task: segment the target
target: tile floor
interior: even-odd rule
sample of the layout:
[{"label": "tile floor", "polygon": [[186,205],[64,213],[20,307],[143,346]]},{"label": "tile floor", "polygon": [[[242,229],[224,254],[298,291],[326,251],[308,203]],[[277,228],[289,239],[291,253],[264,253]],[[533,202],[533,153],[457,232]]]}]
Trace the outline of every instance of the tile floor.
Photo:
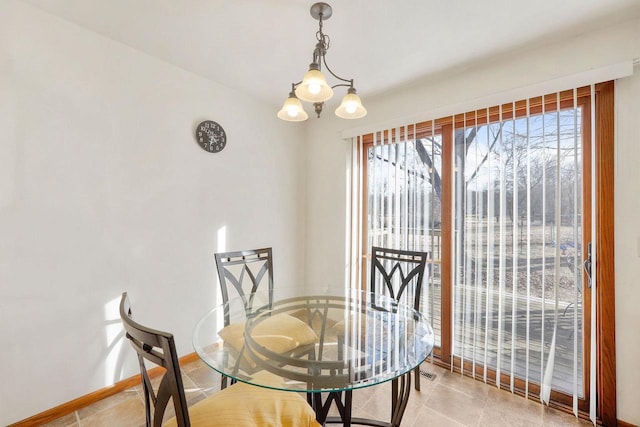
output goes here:
[{"label": "tile floor", "polygon": [[[436,374],[436,378],[432,381],[422,377],[420,392],[412,391],[402,425],[409,427],[436,426],[440,427],[473,426],[587,426],[591,424],[564,413],[514,395],[510,393],[426,363],[422,369]],[[145,426],[144,405],[141,387],[137,386],[101,401],[47,424],[48,427],[70,426],[77,427],[98,427],[103,426],[134,427]],[[220,389],[220,377],[199,360],[183,366],[183,380],[188,402],[192,404]],[[388,420],[390,385],[385,384],[354,391],[353,416]]]}]

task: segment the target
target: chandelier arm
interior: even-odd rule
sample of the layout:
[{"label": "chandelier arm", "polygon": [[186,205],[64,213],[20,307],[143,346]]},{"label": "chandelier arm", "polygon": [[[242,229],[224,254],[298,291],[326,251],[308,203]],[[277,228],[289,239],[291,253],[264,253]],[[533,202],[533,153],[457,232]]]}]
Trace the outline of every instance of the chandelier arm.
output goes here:
[{"label": "chandelier arm", "polygon": [[349,84],[345,83],[342,83],[336,84],[330,87],[333,89],[337,87],[348,87],[353,88],[352,79]]},{"label": "chandelier arm", "polygon": [[327,64],[326,61],[324,54],[322,57],[322,62],[324,65],[326,70],[335,78],[344,82],[348,82],[350,87],[353,87],[353,79],[346,79],[339,76],[333,72]]}]

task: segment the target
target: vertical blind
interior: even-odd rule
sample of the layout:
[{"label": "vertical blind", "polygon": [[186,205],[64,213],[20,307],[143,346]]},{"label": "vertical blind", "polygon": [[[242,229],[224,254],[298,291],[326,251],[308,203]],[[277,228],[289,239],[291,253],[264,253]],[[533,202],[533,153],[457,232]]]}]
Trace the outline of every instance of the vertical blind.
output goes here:
[{"label": "vertical blind", "polygon": [[[591,207],[585,207],[583,197],[592,184],[583,182],[590,164],[585,164],[585,150],[590,150],[593,87],[584,87],[460,114],[446,118],[388,129],[354,139],[351,257],[352,261],[351,279],[353,284],[366,283],[368,272],[367,254],[372,246],[428,251],[431,261],[421,307],[433,324],[439,347],[442,322],[450,322],[452,367],[487,382],[492,374],[497,386],[534,394],[549,404],[554,390],[572,397],[574,413],[578,414],[579,402],[588,397],[586,372],[591,371],[591,386],[595,381],[595,367],[585,366],[588,338],[583,333],[585,320],[596,321],[584,311],[582,260],[590,230]],[[440,277],[442,220],[452,222],[452,278]],[[453,319],[441,319],[440,308],[443,300],[451,302]],[[442,194],[448,187],[452,190],[451,206],[442,206]],[[442,176],[443,159],[451,162],[452,176]],[[443,281],[451,280],[450,294],[442,294]],[[442,185],[451,179],[451,187]],[[443,140],[453,141],[444,147]]]},{"label": "vertical blind", "polygon": [[[372,246],[428,252],[429,258],[421,297],[421,309],[427,316],[434,330],[436,347],[440,346],[440,288],[436,283],[440,274],[440,261],[441,251],[442,135],[435,131],[435,122],[430,122],[427,131],[415,125],[396,127],[369,135],[366,142],[363,136],[353,139],[351,199],[350,282],[353,286],[365,286],[371,281],[370,260]],[[414,295],[410,287],[404,296],[413,302]]]},{"label": "vertical blind", "polygon": [[[364,168],[366,176],[362,190],[366,195],[366,205],[362,206],[366,219],[361,222],[366,231],[364,244],[368,254],[364,259],[368,261],[371,246],[426,252],[430,257],[422,293],[421,306],[428,315],[436,333],[436,345],[439,338],[439,319],[433,315],[439,311],[435,304],[437,288],[428,284],[434,282],[434,274],[438,274],[441,235],[440,230],[440,205],[439,201],[442,158],[442,138],[433,131],[418,138],[418,128],[414,125],[395,128],[373,134],[372,139],[365,153],[360,145],[357,151],[366,156],[366,164]],[[414,301],[413,287],[409,287],[404,296],[408,301]],[[363,280],[369,282],[371,273],[368,268],[364,268]]]},{"label": "vertical blind", "polygon": [[[529,395],[529,387],[532,382],[540,386],[540,400],[549,404],[552,389],[573,395],[574,413],[578,413],[578,399],[584,397],[584,361],[582,281],[581,265],[583,228],[582,186],[583,168],[583,107],[578,104],[578,90],[559,93],[463,115],[461,122],[454,121],[454,204],[453,208],[455,245],[453,279],[453,352],[464,371],[466,362],[471,365],[471,375],[476,376],[476,366],[482,367],[483,380],[487,382],[487,371],[494,370],[496,378],[508,377],[507,387],[514,392],[516,379],[523,380],[525,394]],[[496,381],[499,388],[504,381]]]}]

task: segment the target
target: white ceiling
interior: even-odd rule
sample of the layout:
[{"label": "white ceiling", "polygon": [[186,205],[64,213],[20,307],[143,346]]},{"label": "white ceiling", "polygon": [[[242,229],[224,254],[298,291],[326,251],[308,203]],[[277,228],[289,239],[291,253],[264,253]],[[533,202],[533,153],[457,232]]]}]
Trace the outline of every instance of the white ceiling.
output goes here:
[{"label": "white ceiling", "polygon": [[[324,32],[330,36],[332,44],[327,56],[327,62],[333,71],[344,77],[355,79],[355,86],[366,105],[366,98],[432,75],[466,67],[470,64],[512,51],[545,44],[640,15],[640,0],[329,0],[334,15],[324,23]],[[311,61],[318,24],[310,15],[309,10],[314,1],[309,0],[22,0],[57,16],[206,78],[254,95],[278,108],[288,94],[292,82],[300,80]]]}]

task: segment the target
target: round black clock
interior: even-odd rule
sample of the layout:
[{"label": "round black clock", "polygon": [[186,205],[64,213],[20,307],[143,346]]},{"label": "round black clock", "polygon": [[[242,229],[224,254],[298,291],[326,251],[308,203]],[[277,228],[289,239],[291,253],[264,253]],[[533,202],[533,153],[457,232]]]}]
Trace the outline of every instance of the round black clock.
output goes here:
[{"label": "round black clock", "polygon": [[209,152],[214,153],[220,152],[225,148],[227,140],[225,131],[219,124],[214,121],[207,120],[200,123],[197,127],[195,135],[197,141],[201,148]]}]

